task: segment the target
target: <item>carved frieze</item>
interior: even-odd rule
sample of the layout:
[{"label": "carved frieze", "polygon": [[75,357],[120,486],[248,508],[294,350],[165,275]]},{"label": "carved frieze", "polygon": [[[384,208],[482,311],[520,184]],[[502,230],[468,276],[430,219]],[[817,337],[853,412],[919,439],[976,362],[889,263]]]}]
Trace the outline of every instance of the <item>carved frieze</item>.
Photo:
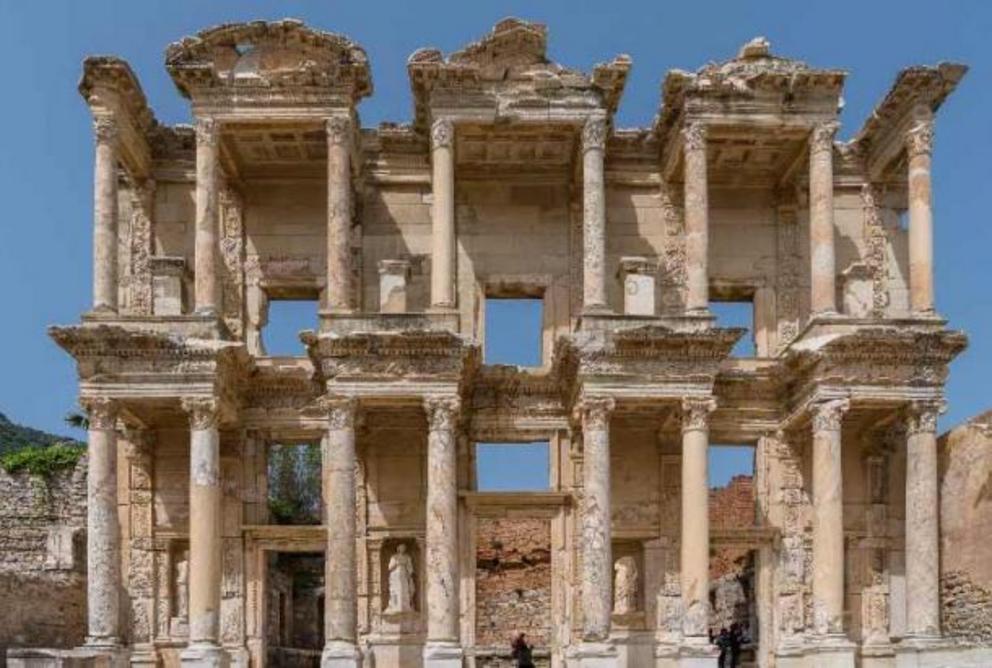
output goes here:
[{"label": "carved frieze", "polygon": [[864,260],[872,280],[872,297],[871,316],[878,318],[884,317],[889,300],[888,287],[888,261],[887,256],[888,234],[882,220],[878,202],[880,194],[876,185],[867,182],[862,188],[861,193],[866,249]]}]

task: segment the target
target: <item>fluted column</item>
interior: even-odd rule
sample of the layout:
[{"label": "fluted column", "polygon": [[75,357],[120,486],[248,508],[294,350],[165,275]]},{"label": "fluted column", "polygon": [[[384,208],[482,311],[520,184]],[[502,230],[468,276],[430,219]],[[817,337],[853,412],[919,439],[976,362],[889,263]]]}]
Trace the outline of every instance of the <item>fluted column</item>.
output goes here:
[{"label": "fluted column", "polygon": [[93,312],[117,313],[118,308],[118,261],[117,257],[118,241],[118,184],[117,171],[119,127],[116,120],[111,114],[101,114],[94,118],[95,151],[94,180],[94,235],[93,258]]},{"label": "fluted column", "polygon": [[811,309],[813,315],[836,312],[836,270],[834,234],[833,173],[832,157],[834,136],[837,129],[836,122],[818,124],[812,131],[810,137],[809,192],[811,287]]},{"label": "fluted column", "polygon": [[220,464],[218,418],[218,406],[215,398],[187,398],[182,402],[190,421],[189,538],[189,646],[180,654],[183,665],[202,666],[222,665],[223,652],[219,645],[222,549],[221,545],[222,493],[220,482]]},{"label": "fluted column", "polygon": [[709,311],[708,244],[708,183],[706,145],[706,126],[698,122],[692,122],[682,129],[684,146],[684,206],[686,245],[686,273],[687,289],[686,308],[689,312],[704,313]]},{"label": "fluted column", "polygon": [[213,118],[197,118],[196,123],[196,207],[194,257],[195,311],[202,314],[215,314],[219,313],[218,246],[218,146],[220,130],[219,124]]},{"label": "fluted column", "polygon": [[604,160],[607,124],[604,118],[589,118],[582,129],[583,180],[583,310],[587,312],[607,310],[605,274],[606,223]]},{"label": "fluted column", "polygon": [[327,398],[324,403],[328,416],[328,426],[322,454],[322,480],[326,530],[325,573],[325,643],[321,662],[323,668],[353,668],[361,665],[361,655],[357,647],[356,491],[355,482],[356,462],[355,423],[357,400],[349,398]]},{"label": "fluted column", "polygon": [[116,431],[117,405],[109,399],[84,399],[82,403],[88,414],[87,541],[87,645],[111,648],[120,644],[120,610],[121,564],[119,523],[117,509],[117,436]]},{"label": "fluted column", "polygon": [[352,277],[350,257],[350,234],[352,201],[350,157],[353,132],[351,118],[344,116],[336,116],[327,120],[326,126],[327,138],[327,227],[326,304],[329,311],[346,312],[351,310]]},{"label": "fluted column", "polygon": [[843,416],[850,406],[847,399],[835,399],[816,403],[813,407],[813,452],[812,473],[813,495],[813,625],[818,636],[842,636],[844,632],[843,622],[844,602],[844,553],[842,462],[841,435]]},{"label": "fluted column", "polygon": [[610,418],[615,406],[614,400],[609,398],[586,398],[580,405],[582,426],[583,463],[582,534],[582,592],[583,621],[582,638],[584,643],[603,643],[609,639],[612,609],[612,558],[610,472]]},{"label": "fluted column", "polygon": [[431,130],[432,158],[432,189],[433,193],[432,222],[431,306],[438,309],[450,309],[455,307],[454,279],[455,275],[455,206],[454,155],[455,125],[448,119],[439,119],[433,122]]},{"label": "fluted column", "polygon": [[923,118],[913,124],[906,136],[908,161],[909,217],[909,264],[910,306],[914,314],[931,314],[934,310],[932,205],[931,182],[931,160],[933,137],[933,122],[928,110]]},{"label": "fluted column", "polygon": [[939,402],[914,402],[910,407],[907,419],[906,486],[905,554],[906,572],[906,636],[911,639],[928,639],[940,636],[939,544],[938,452],[937,447],[937,419],[942,407]]},{"label": "fluted column", "polygon": [[459,629],[459,584],[456,427],[460,406],[457,396],[443,396],[424,399],[428,423],[428,473],[425,568],[427,612],[427,634],[423,657],[425,668],[454,668],[462,665]]},{"label": "fluted column", "polygon": [[716,406],[715,400],[709,397],[684,399],[682,407],[681,565],[682,602],[684,611],[683,624],[683,635],[687,645],[705,645],[708,641],[709,615],[709,522],[708,507],[709,493],[708,472],[709,416]]}]

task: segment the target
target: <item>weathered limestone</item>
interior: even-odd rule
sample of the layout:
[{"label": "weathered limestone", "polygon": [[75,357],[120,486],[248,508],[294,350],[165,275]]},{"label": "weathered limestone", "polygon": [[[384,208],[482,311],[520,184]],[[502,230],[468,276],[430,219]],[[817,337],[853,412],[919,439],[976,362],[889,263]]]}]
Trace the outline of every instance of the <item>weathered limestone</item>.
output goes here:
[{"label": "weathered limestone", "polygon": [[582,147],[583,207],[583,311],[590,312],[607,310],[605,275],[606,249],[606,219],[604,165],[604,158],[607,128],[606,120],[599,118],[591,118],[584,123],[581,137]]},{"label": "weathered limestone", "polygon": [[833,142],[837,127],[837,123],[822,123],[812,129],[809,144],[809,194],[811,285],[811,309],[813,314],[836,313],[836,264],[833,192]]},{"label": "weathered limestone", "polygon": [[355,488],[356,453],[355,448],[355,426],[357,402],[353,397],[343,398],[329,398],[322,404],[328,415],[328,428],[323,447],[322,460],[323,495],[325,508],[326,539],[324,625],[325,642],[321,662],[323,668],[353,668],[362,664],[361,654],[357,647],[356,563],[355,538],[356,527]]},{"label": "weathered limestone", "polygon": [[425,668],[453,668],[461,665],[462,655],[459,634],[459,601],[458,516],[456,451],[456,424],[459,417],[460,403],[455,396],[434,396],[424,399],[428,422],[427,463],[428,470],[427,491],[426,568],[427,632],[423,658]]},{"label": "weathered limestone", "polygon": [[913,314],[928,315],[934,311],[932,258],[933,254],[931,164],[933,137],[933,125],[932,114],[927,108],[917,114],[922,117],[915,121],[906,136],[906,143],[908,159],[909,241],[909,262],[910,306]]},{"label": "weathered limestone", "polygon": [[644,257],[623,257],[620,261],[619,274],[623,283],[624,295],[624,313],[630,315],[654,316],[656,312],[656,283],[657,265]]},{"label": "weathered limestone", "polygon": [[706,313],[709,309],[709,199],[706,148],[707,128],[702,122],[692,122],[683,129],[685,222],[686,282],[687,289],[686,310],[691,313]]},{"label": "weathered limestone", "polygon": [[87,517],[87,646],[99,648],[116,648],[120,642],[120,598],[118,594],[121,586],[120,539],[117,499],[117,407],[112,400],[100,398],[82,401],[89,415],[88,442]]},{"label": "weathered limestone", "polygon": [[708,475],[709,415],[717,406],[712,398],[690,398],[683,401],[682,412],[681,557],[681,582],[684,642],[688,645],[705,646],[708,642],[710,602],[709,597],[709,515],[708,510],[709,490]]},{"label": "weathered limestone", "polygon": [[353,129],[351,119],[346,117],[332,117],[326,122],[327,140],[327,270],[325,291],[327,309],[333,312],[342,312],[351,310],[351,285],[350,236],[352,204],[351,199],[351,177],[350,158]]},{"label": "weathered limestone", "polygon": [[225,655],[220,645],[221,561],[221,511],[220,462],[218,420],[218,405],[214,398],[186,398],[182,404],[189,416],[190,423],[189,602],[189,645],[181,654],[183,664],[191,666],[219,666],[225,664]]},{"label": "weathered limestone", "polygon": [[431,254],[432,258],[431,281],[431,307],[442,310],[455,308],[454,279],[456,251],[455,246],[455,204],[454,159],[455,127],[451,120],[442,118],[434,121],[430,131],[432,175],[431,180],[433,193]]},{"label": "weathered limestone", "polygon": [[101,114],[94,118],[95,152],[94,181],[93,312],[117,313],[118,305],[117,249],[118,245],[118,146],[119,130],[117,121],[112,114]]},{"label": "weathered limestone", "polygon": [[408,294],[408,283],[410,271],[410,262],[406,260],[384,260],[379,261],[379,313],[403,313],[407,312]]},{"label": "weathered limestone", "polygon": [[213,118],[204,117],[196,119],[196,197],[194,278],[195,282],[195,312],[205,315],[215,315],[219,313],[220,286],[218,279],[218,203],[219,175],[218,155],[221,127]]}]

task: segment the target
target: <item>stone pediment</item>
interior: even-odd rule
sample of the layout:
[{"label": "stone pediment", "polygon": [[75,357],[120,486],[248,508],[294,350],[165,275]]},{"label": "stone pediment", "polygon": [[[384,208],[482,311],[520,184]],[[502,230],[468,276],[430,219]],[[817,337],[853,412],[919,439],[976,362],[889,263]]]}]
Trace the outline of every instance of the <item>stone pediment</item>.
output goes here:
[{"label": "stone pediment", "polygon": [[295,90],[317,89],[334,93],[352,103],[372,93],[372,85],[368,59],[364,49],[342,35],[315,30],[296,20],[285,19],[277,22],[258,21],[246,23],[226,24],[211,28],[172,44],[166,49],[166,66],[181,93],[194,100],[212,90],[227,89],[243,97],[252,91]]}]

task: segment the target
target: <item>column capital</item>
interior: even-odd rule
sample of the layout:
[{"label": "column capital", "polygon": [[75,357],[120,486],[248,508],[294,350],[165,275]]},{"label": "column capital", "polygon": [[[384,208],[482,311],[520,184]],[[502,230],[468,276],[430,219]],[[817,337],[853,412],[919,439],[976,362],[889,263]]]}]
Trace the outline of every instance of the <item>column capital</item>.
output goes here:
[{"label": "column capital", "polygon": [[922,118],[914,121],[906,132],[906,148],[910,158],[922,155],[930,155],[932,152],[934,136],[934,124],[932,118]]},{"label": "column capital", "polygon": [[839,431],[841,428],[844,414],[850,409],[850,401],[846,398],[838,398],[819,401],[812,404],[811,409],[813,413],[812,421],[814,432],[825,431]]},{"label": "column capital", "polygon": [[202,117],[197,117],[195,121],[195,133],[197,146],[216,147],[220,133],[220,123],[216,121],[213,117],[206,116]]},{"label": "column capital", "polygon": [[591,150],[604,150],[607,136],[607,124],[605,118],[593,117],[587,119],[584,124],[582,130],[582,151],[585,152]]},{"label": "column capital", "polygon": [[93,125],[94,137],[97,144],[115,143],[119,135],[119,124],[115,115],[108,113],[101,113],[94,116],[93,121]]},{"label": "column capital", "polygon": [[454,143],[455,131],[454,124],[449,118],[437,118],[432,124],[430,132],[432,149],[443,148],[451,148]]},{"label": "column capital", "polygon": [[443,395],[441,396],[429,396],[424,398],[424,405],[427,416],[429,431],[453,431],[460,412],[461,404],[460,398],[455,395]]},{"label": "column capital", "polygon": [[685,124],[681,131],[684,144],[684,151],[697,151],[704,150],[706,146],[707,128],[703,122],[697,121],[692,121]]},{"label": "column capital", "polygon": [[119,406],[117,401],[111,399],[106,397],[89,397],[80,399],[80,404],[87,414],[88,419],[89,429],[104,430],[114,430],[116,426]]},{"label": "column capital", "polygon": [[910,402],[906,412],[906,428],[907,436],[919,434],[936,434],[938,418],[946,409],[946,403],[941,400],[921,400]]},{"label": "column capital", "polygon": [[602,429],[607,428],[611,414],[615,411],[616,403],[614,399],[610,397],[586,397],[579,400],[576,410],[581,420],[583,428]]},{"label": "column capital", "polygon": [[709,415],[716,409],[717,405],[716,399],[712,397],[691,397],[682,399],[682,432],[708,429],[709,423]]},{"label": "column capital", "polygon": [[357,398],[350,396],[323,396],[318,401],[321,410],[327,414],[329,429],[354,429],[359,405]]},{"label": "column capital", "polygon": [[204,430],[217,427],[219,416],[219,403],[217,399],[213,397],[184,397],[181,401],[183,410],[187,413],[190,421],[191,428],[195,430]]},{"label": "column capital", "polygon": [[809,141],[811,153],[828,151],[832,151],[835,135],[840,125],[835,121],[828,121],[817,124],[812,128]]},{"label": "column capital", "polygon": [[327,137],[327,141],[329,145],[345,145],[350,143],[353,130],[353,125],[350,117],[341,115],[329,117],[325,122]]}]

